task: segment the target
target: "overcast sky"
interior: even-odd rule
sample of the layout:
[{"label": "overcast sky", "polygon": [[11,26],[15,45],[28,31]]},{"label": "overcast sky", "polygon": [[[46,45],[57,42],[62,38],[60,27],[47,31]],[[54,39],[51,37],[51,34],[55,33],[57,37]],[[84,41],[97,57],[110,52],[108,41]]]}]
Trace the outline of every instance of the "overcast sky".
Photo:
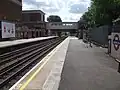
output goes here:
[{"label": "overcast sky", "polygon": [[61,17],[62,21],[65,21],[70,22],[70,21],[74,22],[78,21],[83,13],[86,12],[90,4],[90,0],[23,0],[23,10],[32,10],[30,9],[35,10],[33,9],[37,10],[41,10],[46,13],[46,18],[50,15],[59,15]]}]

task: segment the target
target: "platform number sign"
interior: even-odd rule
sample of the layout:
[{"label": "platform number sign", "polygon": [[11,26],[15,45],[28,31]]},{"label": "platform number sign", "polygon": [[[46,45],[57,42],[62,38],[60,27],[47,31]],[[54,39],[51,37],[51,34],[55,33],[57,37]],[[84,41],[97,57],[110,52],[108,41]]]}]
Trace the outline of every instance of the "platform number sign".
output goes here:
[{"label": "platform number sign", "polygon": [[1,22],[2,32],[2,38],[6,38],[15,37],[15,24],[13,23],[5,22]]},{"label": "platform number sign", "polygon": [[116,34],[113,39],[113,44],[116,51],[120,48],[120,39],[118,34]]}]

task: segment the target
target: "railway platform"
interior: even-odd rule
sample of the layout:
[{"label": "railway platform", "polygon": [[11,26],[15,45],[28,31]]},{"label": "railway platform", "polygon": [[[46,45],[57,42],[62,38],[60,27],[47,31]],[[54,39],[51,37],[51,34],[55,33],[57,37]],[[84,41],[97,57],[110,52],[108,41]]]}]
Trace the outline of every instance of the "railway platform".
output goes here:
[{"label": "railway platform", "polygon": [[3,48],[12,46],[22,44],[33,42],[38,41],[44,40],[52,38],[55,38],[57,36],[52,36],[48,37],[41,37],[37,38],[25,39],[16,40],[10,41],[4,41],[0,42],[0,48]]},{"label": "railway platform", "polygon": [[14,85],[8,90],[120,90],[120,74],[117,72],[118,64],[114,59],[105,54],[105,50],[101,48],[97,47],[93,45],[93,47],[86,47],[86,44],[81,41],[83,40],[78,40],[78,39],[73,37],[69,37],[65,40],[54,49],[46,56],[33,68],[23,77]]}]

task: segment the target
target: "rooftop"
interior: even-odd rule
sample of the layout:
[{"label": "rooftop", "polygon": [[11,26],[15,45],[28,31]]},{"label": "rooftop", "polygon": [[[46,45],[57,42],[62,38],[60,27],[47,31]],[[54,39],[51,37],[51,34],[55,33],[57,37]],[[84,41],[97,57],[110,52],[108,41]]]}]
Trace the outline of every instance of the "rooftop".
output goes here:
[{"label": "rooftop", "polygon": [[38,13],[45,14],[43,11],[39,10],[23,10],[22,13]]},{"label": "rooftop", "polygon": [[22,6],[22,0],[9,0],[12,1],[12,2],[17,4],[21,6]]}]

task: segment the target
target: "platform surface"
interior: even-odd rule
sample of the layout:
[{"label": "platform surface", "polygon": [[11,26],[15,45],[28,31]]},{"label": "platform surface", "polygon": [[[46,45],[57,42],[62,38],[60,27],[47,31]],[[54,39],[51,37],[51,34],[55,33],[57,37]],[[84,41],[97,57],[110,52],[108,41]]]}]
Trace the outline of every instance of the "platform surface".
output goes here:
[{"label": "platform surface", "polygon": [[43,63],[39,64],[36,69],[38,69],[42,64],[48,60],[46,64],[44,66],[34,78],[28,84],[27,82],[31,79],[28,79],[32,77],[32,74],[26,78],[25,78],[14,87],[9,90],[120,90],[120,73],[117,72],[118,64],[117,62],[106,54],[105,55],[106,49],[94,46],[91,48],[84,43],[83,44],[82,40],[77,40],[79,39],[72,37],[70,37],[68,38],[58,46],[55,48],[58,48],[54,50],[48,55],[43,59]]},{"label": "platform surface", "polygon": [[55,48],[46,56],[34,67],[19,80],[16,84],[12,86],[9,90],[52,90],[56,88],[57,90],[60,80],[60,78],[64,62],[67,51],[68,45],[69,45],[69,41],[70,39],[68,38],[66,39]]},{"label": "platform surface", "polygon": [[25,39],[16,40],[10,41],[4,41],[0,42],[0,48],[11,46],[20,44],[32,42],[41,40],[48,39],[56,37],[57,36],[52,36],[48,37],[41,37],[37,38]]},{"label": "platform surface", "polygon": [[86,46],[82,41],[73,39],[69,41],[70,42],[67,53],[65,62],[61,76],[61,80],[60,82],[59,89],[57,90],[120,90],[120,73],[117,72],[117,68],[118,64],[115,61],[115,60],[105,54],[104,50],[98,47],[94,47],[92,48],[88,47],[88,49]]}]

